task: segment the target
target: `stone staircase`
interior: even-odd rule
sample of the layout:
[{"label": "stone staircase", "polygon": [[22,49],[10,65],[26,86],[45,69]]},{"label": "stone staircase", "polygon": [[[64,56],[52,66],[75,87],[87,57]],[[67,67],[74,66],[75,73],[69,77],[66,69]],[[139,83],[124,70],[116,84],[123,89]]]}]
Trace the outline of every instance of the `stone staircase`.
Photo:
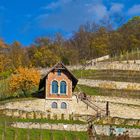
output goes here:
[{"label": "stone staircase", "polygon": [[93,109],[96,113],[96,115],[89,115],[86,120],[87,120],[88,123],[95,121],[94,120],[103,118],[108,116],[109,114],[108,102],[106,105],[106,110],[103,109],[98,106],[91,100],[90,96],[89,96],[85,93],[83,92],[79,86],[77,86],[77,87],[79,91],[76,95],[78,99],[82,101],[84,103],[89,107]]},{"label": "stone staircase", "polygon": [[91,97],[88,97],[86,93],[82,92],[79,92],[77,98],[78,96],[78,100],[79,99],[83,102],[89,107],[93,109],[96,113],[96,115],[93,115],[93,118],[99,118],[106,117],[109,113],[108,114],[109,111],[107,109],[105,110],[97,106],[90,98]]}]

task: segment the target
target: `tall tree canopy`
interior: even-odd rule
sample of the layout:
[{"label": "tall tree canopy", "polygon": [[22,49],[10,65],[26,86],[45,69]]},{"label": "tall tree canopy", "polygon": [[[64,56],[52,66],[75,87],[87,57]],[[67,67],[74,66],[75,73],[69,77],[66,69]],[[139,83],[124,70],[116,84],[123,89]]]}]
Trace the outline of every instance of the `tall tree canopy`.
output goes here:
[{"label": "tall tree canopy", "polygon": [[54,38],[44,37],[37,38],[32,44],[25,48],[20,42],[16,41],[11,44],[7,44],[4,40],[0,39],[0,73],[7,71],[13,71],[21,66],[28,67],[49,67],[60,61],[68,65],[70,65],[82,63],[88,60],[108,54],[114,56],[127,53],[136,50],[140,49],[140,16],[136,16],[129,20],[124,24],[123,24],[116,29],[113,29],[111,23],[107,18],[98,23],[93,22],[89,22],[84,25],[81,25],[77,31],[73,33],[73,34],[70,38],[66,39],[59,33],[56,34]]}]

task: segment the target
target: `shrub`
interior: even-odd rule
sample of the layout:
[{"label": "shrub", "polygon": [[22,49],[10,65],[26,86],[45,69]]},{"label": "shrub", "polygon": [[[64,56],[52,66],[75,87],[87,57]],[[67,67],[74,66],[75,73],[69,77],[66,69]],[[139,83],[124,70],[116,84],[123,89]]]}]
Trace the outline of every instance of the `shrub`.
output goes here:
[{"label": "shrub", "polygon": [[20,90],[25,95],[23,96],[27,96],[27,92],[28,94],[31,90],[32,89],[38,85],[40,80],[40,74],[36,69],[32,68],[27,68],[19,67],[11,77],[9,81],[9,84],[11,91],[16,92]]}]

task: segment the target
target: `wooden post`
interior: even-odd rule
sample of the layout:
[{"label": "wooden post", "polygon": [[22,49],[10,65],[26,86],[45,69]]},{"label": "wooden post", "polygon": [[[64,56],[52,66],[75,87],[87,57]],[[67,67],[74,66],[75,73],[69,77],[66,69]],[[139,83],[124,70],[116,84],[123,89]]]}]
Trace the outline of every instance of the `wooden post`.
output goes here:
[{"label": "wooden post", "polygon": [[39,140],[42,140],[42,131],[41,122],[40,124],[40,136]]},{"label": "wooden post", "polygon": [[64,140],[67,140],[67,138],[68,137],[64,136]]},{"label": "wooden post", "polygon": [[14,134],[14,140],[17,140],[17,133],[15,129]]},{"label": "wooden post", "polygon": [[5,132],[3,130],[2,135],[2,140],[5,140]]},{"label": "wooden post", "polygon": [[88,132],[89,140],[97,140],[96,137],[96,132],[94,127],[93,124],[90,124],[87,131]]},{"label": "wooden post", "polygon": [[25,139],[30,140],[30,135],[29,130],[29,126],[28,124],[28,128],[26,132],[27,132],[26,136],[27,138]]},{"label": "wooden post", "polygon": [[2,134],[2,140],[6,140],[6,119],[4,122],[4,130]]},{"label": "wooden post", "polygon": [[74,136],[74,140],[77,140],[77,137],[75,133]]},{"label": "wooden post", "polygon": [[109,102],[107,100],[106,107],[106,116],[109,116]]},{"label": "wooden post", "polygon": [[52,128],[52,124],[51,126],[50,135],[50,140],[54,140]]},{"label": "wooden post", "polygon": [[27,130],[27,140],[30,140],[29,130],[28,132]]}]

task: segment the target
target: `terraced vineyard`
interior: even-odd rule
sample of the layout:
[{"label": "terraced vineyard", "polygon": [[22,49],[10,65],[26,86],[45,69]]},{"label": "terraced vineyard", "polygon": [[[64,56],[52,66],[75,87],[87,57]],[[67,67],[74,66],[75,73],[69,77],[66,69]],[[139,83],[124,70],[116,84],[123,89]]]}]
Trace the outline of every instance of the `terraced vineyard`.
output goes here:
[{"label": "terraced vineyard", "polygon": [[[23,140],[29,139],[30,140],[65,140],[63,139],[70,140],[74,139],[76,140],[80,139],[81,140],[88,140],[88,136],[86,132],[76,132],[60,131],[50,130],[34,129],[28,129],[14,128],[10,126],[11,124],[12,123],[16,121],[16,120],[21,121],[28,121],[30,120],[19,119],[21,120],[16,119],[1,117],[0,120],[0,139],[5,140]],[[42,120],[36,120],[36,122],[42,122],[43,124]],[[49,122],[51,123],[50,120]]]},{"label": "terraced vineyard", "polygon": [[[0,120],[0,139],[5,140],[90,140],[87,132],[80,132],[68,131],[62,130],[64,131],[52,130],[34,129],[29,129],[15,128],[11,127],[11,124],[14,122],[16,122],[16,120],[24,122],[29,121],[31,120],[18,119],[16,118],[1,117]],[[100,140],[112,140],[116,139],[115,136],[109,136],[111,137],[106,136],[102,135],[104,136],[98,136],[96,137]],[[36,120],[36,122],[44,123],[42,121],[42,120]],[[131,140],[139,140],[139,138],[131,138]]]},{"label": "terraced vineyard", "polygon": [[73,70],[72,73],[78,78],[82,78],[98,80],[98,79],[101,80],[106,80],[117,81],[132,82],[136,82],[140,83],[140,72],[138,71],[132,71],[116,70]]},{"label": "terraced vineyard", "polygon": [[123,61],[130,60],[134,61],[135,60],[139,60],[140,58],[140,50],[136,50],[128,53],[126,53],[122,55],[113,57],[107,60],[103,60],[106,61]]},{"label": "terraced vineyard", "polygon": [[[105,96],[116,97],[114,96],[119,97],[132,98],[136,99],[140,99],[140,91],[136,91],[132,90],[134,91],[126,90],[111,89],[100,88],[96,87],[92,87],[84,85],[79,85],[79,86],[81,89],[83,91],[89,95],[94,96]],[[75,91],[79,91],[77,87],[75,90]]]}]

